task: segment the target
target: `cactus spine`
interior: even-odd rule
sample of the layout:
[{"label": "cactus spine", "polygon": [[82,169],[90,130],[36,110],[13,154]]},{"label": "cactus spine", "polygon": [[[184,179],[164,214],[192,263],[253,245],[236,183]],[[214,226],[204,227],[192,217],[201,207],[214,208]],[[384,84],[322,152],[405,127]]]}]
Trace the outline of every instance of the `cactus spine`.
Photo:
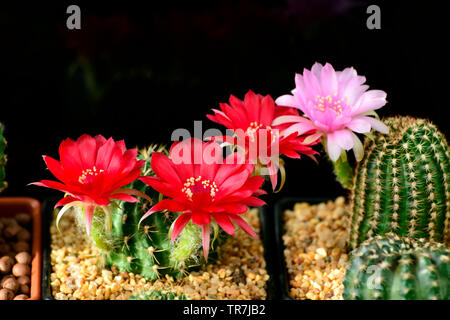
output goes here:
[{"label": "cactus spine", "polygon": [[450,251],[442,244],[409,239],[396,236],[390,237],[376,236],[361,244],[359,248],[352,252],[344,280],[344,288],[343,295],[344,299],[371,300],[371,299],[398,300],[434,299],[445,300],[450,299]]},{"label": "cactus spine", "polygon": [[386,119],[385,123],[390,127],[390,135],[375,134],[373,141],[366,139],[365,144],[365,156],[356,168],[350,200],[352,208],[352,212],[349,243],[352,250],[365,240],[376,235],[393,234],[415,238],[422,238],[432,241],[449,243],[450,189],[450,156],[447,141],[434,125],[425,120],[408,117],[395,117]]},{"label": "cactus spine", "polygon": [[[149,208],[151,204],[142,199],[140,203],[132,203],[119,201],[119,205],[110,207],[112,219],[111,224],[102,209],[95,211],[92,225],[91,234],[93,240],[104,256],[105,265],[117,267],[121,271],[126,271],[141,275],[148,279],[156,279],[165,274],[178,278],[186,274],[189,268],[197,266],[201,263],[201,248],[202,242],[200,228],[191,222],[186,226],[173,245],[168,236],[170,228],[177,215],[172,213],[164,212],[156,212],[150,216],[138,225],[140,218]],[[160,194],[138,180],[127,187],[142,191],[152,198],[154,204],[160,200]],[[152,175],[150,164],[152,151],[164,151],[153,147],[142,151],[137,158],[147,160],[142,170],[143,175]],[[111,230],[107,230],[109,225],[113,225]]]},{"label": "cactus spine", "polygon": [[5,180],[5,167],[7,159],[5,152],[6,146],[6,141],[3,135],[4,127],[0,122],[0,192],[2,192],[7,186],[7,184]]}]

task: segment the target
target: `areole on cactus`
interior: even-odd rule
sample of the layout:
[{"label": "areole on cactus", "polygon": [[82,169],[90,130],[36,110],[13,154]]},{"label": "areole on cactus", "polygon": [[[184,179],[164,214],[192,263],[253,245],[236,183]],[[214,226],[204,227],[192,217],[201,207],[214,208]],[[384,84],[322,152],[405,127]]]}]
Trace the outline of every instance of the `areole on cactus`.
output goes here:
[{"label": "areole on cactus", "polygon": [[350,198],[351,208],[350,247],[355,248],[363,241],[373,236],[389,233],[416,238],[423,238],[432,241],[449,243],[450,193],[450,155],[447,142],[444,136],[433,124],[426,120],[409,117],[394,117],[385,119],[385,123],[391,128],[389,135],[375,134],[373,140],[367,138],[365,142],[365,155],[362,161],[358,163],[354,173]]}]

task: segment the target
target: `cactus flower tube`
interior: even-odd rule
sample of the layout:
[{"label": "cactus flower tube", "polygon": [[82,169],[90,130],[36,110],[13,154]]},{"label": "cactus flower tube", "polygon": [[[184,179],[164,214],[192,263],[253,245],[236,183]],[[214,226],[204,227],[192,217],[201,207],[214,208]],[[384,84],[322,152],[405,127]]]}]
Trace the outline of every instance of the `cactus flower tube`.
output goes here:
[{"label": "cactus flower tube", "polygon": [[83,208],[84,212],[87,232],[90,236],[93,215],[96,208],[101,208],[111,224],[111,214],[109,205],[112,200],[119,200],[129,202],[140,202],[135,196],[151,199],[146,195],[138,190],[123,188],[122,187],[136,180],[140,174],[144,161],[136,159],[137,149],[126,149],[124,141],[115,141],[111,138],[107,139],[100,135],[94,137],[83,135],[76,140],[67,139],[62,142],[59,148],[60,162],[48,156],[43,156],[48,169],[60,181],[43,180],[32,184],[62,191],[69,195],[60,200],[54,208],[62,206],[57,218],[57,223],[63,214],[70,208],[76,206]]},{"label": "cactus flower tube", "polygon": [[263,182],[263,178],[251,175],[254,170],[254,165],[245,163],[244,154],[236,152],[223,159],[221,147],[216,143],[211,141],[206,143],[196,138],[192,138],[173,145],[170,152],[170,158],[162,153],[154,152],[151,161],[151,167],[156,176],[139,177],[142,181],[169,198],[160,201],[143,215],[140,221],[141,222],[155,212],[166,210],[181,213],[171,227],[171,238],[172,244],[181,232],[190,222],[201,227],[202,243],[204,255],[207,261],[210,243],[210,225],[214,226],[215,236],[218,231],[217,224],[228,234],[233,235],[235,229],[233,221],[252,237],[257,237],[256,233],[240,215],[248,210],[247,206],[263,206],[265,202],[254,196],[264,193],[260,188]]},{"label": "cactus flower tube", "polygon": [[[232,130],[235,136],[213,137],[217,141],[223,141],[234,146],[240,146],[246,154],[248,159],[251,163],[255,164],[257,168],[263,164],[267,167],[272,186],[274,191],[277,183],[277,173],[279,167],[283,175],[284,170],[280,161],[280,156],[284,155],[291,158],[299,158],[303,154],[313,158],[318,153],[310,147],[320,142],[319,137],[306,142],[307,138],[318,130],[313,128],[308,132],[303,132],[301,136],[295,131],[285,131],[290,125],[289,123],[275,124],[274,119],[283,116],[289,116],[295,118],[299,118],[298,111],[293,108],[276,106],[274,101],[269,95],[265,96],[249,91],[245,96],[243,101],[231,95],[228,103],[220,103],[220,110],[213,109],[215,115],[206,115],[210,120],[223,125],[227,128]],[[281,188],[285,177],[282,175],[280,188]]]},{"label": "cactus flower tube", "polygon": [[[296,88],[292,91],[292,95],[284,95],[275,100],[279,106],[290,106],[301,110],[307,118],[298,117],[296,123],[291,126],[291,130],[297,130],[300,134],[316,129],[315,137],[323,137],[322,141],[325,149],[332,161],[336,162],[344,152],[353,149],[357,162],[363,158],[363,145],[355,133],[370,134],[371,129],[384,133],[388,133],[388,127],[379,120],[374,110],[381,108],[386,104],[386,92],[379,90],[368,90],[369,86],[365,85],[365,77],[358,75],[355,69],[349,68],[336,72],[329,62],[323,66],[319,63],[315,63],[310,70],[304,69],[303,75],[296,74],[295,78]],[[285,116],[277,119],[277,123],[291,121],[294,118]]]}]

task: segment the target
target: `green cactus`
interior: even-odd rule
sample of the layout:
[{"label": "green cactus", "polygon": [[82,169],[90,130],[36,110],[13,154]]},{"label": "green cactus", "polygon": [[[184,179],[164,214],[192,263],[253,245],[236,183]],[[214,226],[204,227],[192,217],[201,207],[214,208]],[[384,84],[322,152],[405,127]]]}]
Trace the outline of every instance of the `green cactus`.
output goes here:
[{"label": "green cactus", "polygon": [[426,120],[407,117],[393,117],[385,120],[386,125],[390,126],[390,134],[375,134],[373,140],[366,138],[365,143],[365,155],[356,167],[350,199],[352,216],[349,237],[349,245],[353,249],[368,238],[389,233],[418,239],[422,238],[432,241],[448,243],[449,239],[450,191],[450,155],[447,142],[442,133],[432,124]]},{"label": "green cactus", "polygon": [[6,144],[7,144],[5,139],[3,135],[4,128],[2,124],[0,122],[0,192],[1,192],[7,187],[7,183],[5,180],[5,167],[7,160],[6,153],[5,155]]},{"label": "green cactus", "polygon": [[344,280],[344,288],[343,295],[344,299],[369,300],[375,299],[390,300],[429,300],[433,299],[446,300],[450,299],[450,251],[442,244],[393,236],[389,237],[377,236],[361,244],[359,248],[352,252]]},{"label": "green cactus", "polygon": [[[103,210],[99,208],[95,210],[91,230],[91,238],[103,254],[105,265],[117,267],[121,271],[126,271],[141,275],[147,279],[157,279],[166,274],[178,279],[187,274],[191,269],[200,265],[204,260],[201,252],[202,244],[201,231],[200,227],[190,222],[186,226],[173,244],[172,244],[168,235],[172,224],[178,214],[166,212],[157,212],[149,216],[139,226],[139,221],[143,214],[150,208],[151,204],[143,198],[140,203],[133,203],[118,201],[118,205],[110,206],[112,221],[108,221],[108,217]],[[142,182],[138,180],[127,186],[145,193],[152,198],[153,204],[158,202],[161,198],[160,194]],[[138,158],[146,161],[142,171],[143,175],[153,175],[150,165],[152,152],[165,150],[152,147],[140,152]],[[214,250],[207,261],[218,258]],[[224,238],[222,234],[219,241],[215,241],[215,246]]]},{"label": "green cactus", "polygon": [[186,296],[182,294],[180,295],[174,292],[158,290],[154,290],[156,291],[142,292],[138,292],[137,294],[130,297],[130,300],[187,300]]}]

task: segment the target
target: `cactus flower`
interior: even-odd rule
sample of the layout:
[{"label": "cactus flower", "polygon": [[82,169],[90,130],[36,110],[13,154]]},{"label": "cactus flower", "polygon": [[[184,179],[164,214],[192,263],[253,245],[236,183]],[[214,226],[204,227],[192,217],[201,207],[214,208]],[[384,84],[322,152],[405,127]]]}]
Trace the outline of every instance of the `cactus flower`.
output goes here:
[{"label": "cactus flower", "polygon": [[266,166],[274,190],[277,183],[277,177],[278,167],[281,166],[279,158],[282,155],[292,158],[300,158],[301,153],[313,158],[317,152],[310,147],[320,142],[320,137],[305,143],[305,139],[317,131],[314,127],[309,131],[304,131],[301,136],[295,131],[285,131],[290,125],[286,123],[278,124],[273,123],[275,119],[284,116],[300,117],[298,111],[293,108],[276,106],[274,101],[269,95],[263,96],[250,91],[245,96],[243,101],[231,95],[229,99],[229,104],[225,103],[220,104],[220,110],[213,109],[215,115],[206,115],[210,120],[223,125],[234,132],[234,137],[230,136],[214,137],[214,140],[226,142],[232,145],[241,146],[244,150],[250,163],[256,164],[257,168],[260,166]]},{"label": "cactus flower", "polygon": [[173,243],[177,237],[190,220],[201,227],[203,250],[206,260],[208,255],[210,242],[210,224],[212,223],[217,236],[217,224],[228,234],[233,235],[235,229],[233,221],[252,237],[257,237],[256,233],[240,215],[246,212],[249,206],[263,206],[265,202],[254,196],[266,193],[260,189],[263,182],[263,177],[251,175],[254,170],[254,166],[245,162],[243,153],[235,152],[223,159],[221,147],[213,141],[205,142],[195,138],[191,138],[178,143],[174,143],[170,152],[170,158],[163,153],[153,152],[151,162],[151,167],[157,176],[146,176],[138,178],[170,199],[163,199],[151,208],[142,216],[141,221],[148,217],[152,213],[164,210],[181,213],[173,224],[170,238]]},{"label": "cactus flower", "polygon": [[48,169],[59,181],[44,180],[30,184],[54,189],[64,192],[68,195],[60,200],[54,207],[63,206],[58,215],[57,222],[68,209],[74,206],[81,206],[84,210],[87,232],[89,235],[95,208],[99,206],[110,216],[108,206],[113,199],[129,202],[140,202],[135,196],[143,197],[151,201],[149,197],[139,191],[122,187],[136,180],[140,175],[144,160],[136,160],[137,149],[127,149],[123,140],[115,142],[112,138],[106,139],[100,135],[94,137],[84,134],[75,141],[68,138],[61,143],[59,148],[60,162],[48,156],[42,156]]},{"label": "cactus flower", "polygon": [[[310,70],[304,69],[303,75],[296,74],[295,78],[296,88],[292,91],[292,95],[284,95],[275,100],[278,105],[294,107],[302,111],[308,119],[301,117],[296,119],[297,123],[291,126],[289,130],[297,130],[300,134],[312,130],[317,130],[315,137],[324,136],[323,142],[326,151],[332,160],[336,162],[339,158],[343,150],[353,149],[356,159],[360,161],[363,155],[363,147],[361,142],[354,132],[364,134],[370,134],[371,129],[384,133],[388,133],[388,127],[378,120],[374,110],[381,108],[386,104],[386,92],[379,90],[368,90],[368,86],[364,84],[366,80],[364,76],[359,76],[354,68],[349,68],[336,72],[328,62],[323,66],[316,62]],[[276,123],[293,121],[293,117],[280,117]]]}]

